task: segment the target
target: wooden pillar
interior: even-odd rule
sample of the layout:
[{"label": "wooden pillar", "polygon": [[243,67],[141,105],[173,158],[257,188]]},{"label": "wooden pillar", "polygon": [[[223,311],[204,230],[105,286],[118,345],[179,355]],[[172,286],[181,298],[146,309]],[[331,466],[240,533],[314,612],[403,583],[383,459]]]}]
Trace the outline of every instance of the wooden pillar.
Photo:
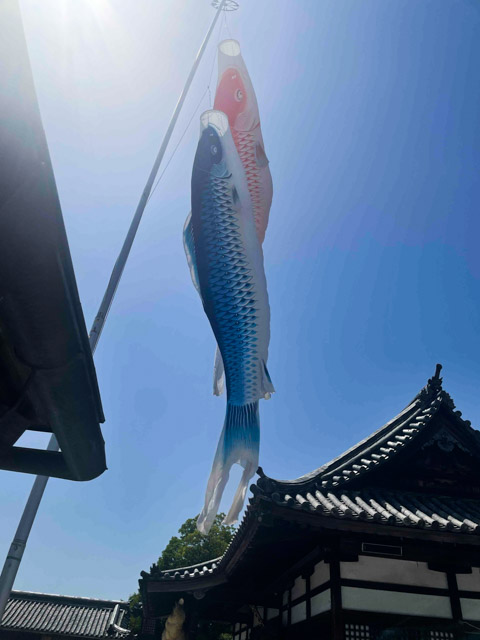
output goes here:
[{"label": "wooden pillar", "polygon": [[283,592],[277,593],[278,603],[278,607],[279,615],[277,621],[276,627],[279,639],[282,640],[285,638],[285,633],[283,625]]},{"label": "wooden pillar", "polygon": [[310,575],[305,576],[306,584],[306,617],[307,621],[310,621],[311,617],[311,594]]},{"label": "wooden pillar", "polygon": [[287,620],[287,627],[290,628],[291,626],[291,604],[292,600],[291,593],[291,586],[288,591],[288,601]]},{"label": "wooden pillar", "polygon": [[341,590],[340,571],[340,564],[338,556],[334,551],[330,560],[330,572],[331,594],[331,626],[332,624],[331,634],[332,640],[344,640],[344,621]]},{"label": "wooden pillar", "polygon": [[462,613],[457,581],[456,574],[453,570],[449,569],[446,572],[448,586],[453,619],[457,622],[462,620]]}]

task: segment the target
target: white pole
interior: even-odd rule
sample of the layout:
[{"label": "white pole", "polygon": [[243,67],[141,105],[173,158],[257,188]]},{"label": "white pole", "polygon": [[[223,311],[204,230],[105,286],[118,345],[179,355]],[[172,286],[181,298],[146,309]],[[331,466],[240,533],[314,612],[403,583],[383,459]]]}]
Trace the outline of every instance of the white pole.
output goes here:
[{"label": "white pole", "polygon": [[[35,480],[11,545],[5,561],[0,579],[0,621],[3,615],[25,548],[28,538],[31,529],[39,506],[48,480],[48,476],[37,476]],[[53,434],[46,449],[49,451],[58,451],[59,447],[56,439]]]},{"label": "white pole", "polygon": [[90,332],[90,344],[93,352],[102,330],[120,279],[146,205],[152,189],[155,178],[169,142],[188,91],[206,47],[223,7],[227,0],[221,0],[211,25],[199,50],[183,90],[179,98],[164,138],[141,197],[125,240],[112,272],[105,294]]},{"label": "white pole", "polygon": [[[185,99],[202,57],[220,14],[228,0],[221,0],[219,4],[214,18],[199,50],[175,109],[136,210],[122,248],[114,266],[106,291],[89,335],[90,345],[93,355],[120,280],[139,225],[157,174]],[[3,616],[36,514],[38,510],[49,476],[37,476],[35,480],[21,518],[15,535],[6,558],[0,578],[0,622]],[[48,451],[58,451],[59,447],[55,435],[52,436],[47,447]]]}]

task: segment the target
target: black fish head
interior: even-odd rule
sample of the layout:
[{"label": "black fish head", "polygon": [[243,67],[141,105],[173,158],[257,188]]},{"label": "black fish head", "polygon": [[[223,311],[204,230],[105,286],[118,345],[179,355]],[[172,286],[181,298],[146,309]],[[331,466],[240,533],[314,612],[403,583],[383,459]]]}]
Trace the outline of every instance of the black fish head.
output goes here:
[{"label": "black fish head", "polygon": [[193,166],[192,179],[192,207],[194,198],[204,191],[205,186],[210,180],[212,175],[219,176],[224,174],[226,170],[225,135],[230,135],[227,116],[222,112],[214,110],[210,110],[203,113],[200,119],[201,131]]},{"label": "black fish head", "polygon": [[214,164],[221,162],[223,155],[221,141],[218,133],[212,125],[208,125],[202,132],[199,141],[195,158],[195,163],[201,170],[209,172]]}]

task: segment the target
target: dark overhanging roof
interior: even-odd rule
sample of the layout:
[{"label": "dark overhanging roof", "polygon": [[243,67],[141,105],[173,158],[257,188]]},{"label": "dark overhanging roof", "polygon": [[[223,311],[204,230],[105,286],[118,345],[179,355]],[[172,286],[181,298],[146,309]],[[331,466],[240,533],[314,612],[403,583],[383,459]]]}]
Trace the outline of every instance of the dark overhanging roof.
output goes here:
[{"label": "dark overhanging roof", "polygon": [[427,384],[399,414],[366,438],[329,462],[312,472],[293,480],[284,481],[267,478],[261,469],[259,469],[261,478],[257,484],[263,490],[270,493],[294,492],[298,490],[306,490],[318,484],[322,489],[346,488],[355,481],[388,463],[420,437],[437,413],[443,408],[450,414],[451,418],[459,427],[470,442],[470,446],[480,458],[480,433],[471,427],[470,421],[461,419],[461,411],[455,411],[455,406],[451,397],[442,387],[442,381],[440,377],[441,365],[437,365],[435,376],[429,379]]},{"label": "dark overhanging roof", "polygon": [[[95,371],[77,288],[53,172],[36,96],[17,0],[4,0],[0,5],[0,150],[0,469],[11,470],[78,480],[86,480],[96,477],[106,469],[104,445],[99,423],[104,421]],[[54,433],[62,453],[13,446],[26,429]]]},{"label": "dark overhanging roof", "polygon": [[128,608],[128,603],[121,601],[116,601],[19,591],[12,591],[5,610],[0,627],[0,639],[3,631],[13,631],[17,633],[29,633],[68,636],[93,639],[110,638],[123,638],[130,635],[118,629],[125,625]]},{"label": "dark overhanging roof", "polygon": [[434,418],[441,411],[445,411],[480,462],[480,433],[472,428],[469,421],[463,420],[449,395],[443,390],[440,375],[441,367],[437,366],[436,373],[401,413],[371,435],[338,457],[311,473],[291,481],[271,479],[259,468],[259,480],[251,486],[252,494],[244,518],[228,548],[222,557],[190,567],[161,571],[154,565],[150,573],[142,572],[141,589],[144,594],[187,592],[211,588],[228,582],[243,554],[253,547],[257,532],[269,518],[270,513],[283,519],[313,524],[317,522],[321,528],[332,531],[344,529],[377,535],[396,535],[401,537],[478,547],[480,536],[480,500],[418,491],[409,491],[370,486],[368,480],[372,468],[379,469],[394,462],[400,452],[416,445],[416,440],[434,424]]}]

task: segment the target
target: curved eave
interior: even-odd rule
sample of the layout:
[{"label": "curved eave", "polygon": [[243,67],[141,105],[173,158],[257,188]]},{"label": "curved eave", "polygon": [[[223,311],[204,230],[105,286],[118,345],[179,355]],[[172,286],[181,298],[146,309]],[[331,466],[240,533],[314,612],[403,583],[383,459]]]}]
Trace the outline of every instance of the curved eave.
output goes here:
[{"label": "curved eave", "polygon": [[317,489],[333,489],[349,486],[353,480],[360,478],[367,480],[369,473],[380,468],[412,445],[418,437],[424,433],[438,412],[442,409],[447,412],[452,423],[458,426],[480,458],[480,433],[471,428],[470,422],[461,419],[461,412],[455,410],[455,406],[450,396],[442,388],[438,372],[405,409],[394,418],[363,440],[323,466],[305,475],[293,480],[278,480],[266,476],[260,467],[259,472],[260,478],[257,482],[258,487],[267,494],[295,494]]},{"label": "curved eave", "polygon": [[154,564],[149,573],[141,571],[141,577],[139,581],[140,589],[149,592],[185,592],[209,588],[226,582],[248,547],[252,542],[261,523],[258,513],[259,501],[255,498],[251,498],[243,518],[234,536],[223,555],[210,561],[187,567],[176,568],[164,571],[160,571]]},{"label": "curved eave", "polygon": [[283,480],[271,478],[265,475],[261,466],[258,471],[261,478],[259,486],[263,483],[274,485],[278,489],[283,489],[287,490],[293,487],[299,490],[312,484],[329,475],[333,475],[337,469],[349,461],[362,455],[373,448],[384,435],[390,434],[393,429],[415,418],[422,408],[422,406],[419,400],[414,400],[411,404],[406,407],[401,413],[364,439],[344,452],[340,455],[316,469],[295,479],[287,480]]}]

